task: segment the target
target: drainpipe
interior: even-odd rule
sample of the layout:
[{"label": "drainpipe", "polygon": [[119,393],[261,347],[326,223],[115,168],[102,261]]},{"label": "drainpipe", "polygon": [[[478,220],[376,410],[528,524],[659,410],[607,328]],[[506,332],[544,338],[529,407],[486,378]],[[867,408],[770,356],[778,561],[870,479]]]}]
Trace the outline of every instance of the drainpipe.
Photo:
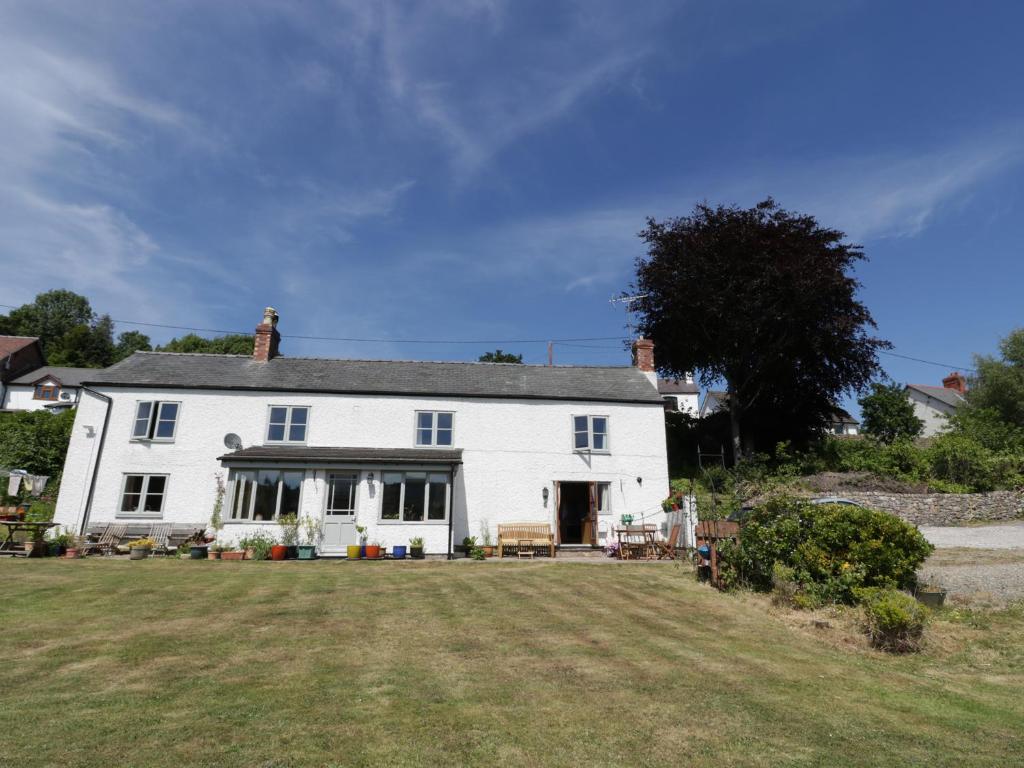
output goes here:
[{"label": "drainpipe", "polygon": [[110,397],[83,385],[82,390],[87,391],[106,402],[106,409],[102,429],[100,433],[98,447],[96,453],[85,510],[80,528],[79,535],[85,535],[91,511],[100,463],[102,456],[106,434],[108,429],[112,401]]},{"label": "drainpipe", "polygon": [[454,510],[455,488],[455,482],[456,464],[452,464],[450,470],[450,476],[451,498],[452,502],[449,506],[449,524],[448,537],[447,560],[453,560],[453,530]]}]

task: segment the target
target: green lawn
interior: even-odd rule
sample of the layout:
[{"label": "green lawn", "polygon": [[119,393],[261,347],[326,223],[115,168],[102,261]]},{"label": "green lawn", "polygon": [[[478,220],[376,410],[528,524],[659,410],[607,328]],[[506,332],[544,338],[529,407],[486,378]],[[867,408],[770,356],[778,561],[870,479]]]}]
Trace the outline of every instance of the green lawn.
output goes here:
[{"label": "green lawn", "polygon": [[558,563],[255,563],[91,560],[0,561],[4,592],[0,617],[4,663],[0,671],[0,765],[59,766],[552,765],[852,765],[1003,766],[1024,764],[1024,616],[1020,610],[988,614],[952,614],[936,622],[928,651],[914,658],[892,658],[868,650],[842,615],[827,629],[813,629],[808,615],[773,611],[761,597],[719,595],[673,565]]}]

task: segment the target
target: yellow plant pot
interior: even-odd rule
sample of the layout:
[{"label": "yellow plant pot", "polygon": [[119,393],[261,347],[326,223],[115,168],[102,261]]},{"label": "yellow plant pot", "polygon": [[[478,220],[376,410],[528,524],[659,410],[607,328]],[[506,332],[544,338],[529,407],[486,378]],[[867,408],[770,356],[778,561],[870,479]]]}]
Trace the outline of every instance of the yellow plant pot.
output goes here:
[{"label": "yellow plant pot", "polygon": [[358,545],[351,545],[347,547],[347,558],[350,560],[360,560],[361,547]]}]

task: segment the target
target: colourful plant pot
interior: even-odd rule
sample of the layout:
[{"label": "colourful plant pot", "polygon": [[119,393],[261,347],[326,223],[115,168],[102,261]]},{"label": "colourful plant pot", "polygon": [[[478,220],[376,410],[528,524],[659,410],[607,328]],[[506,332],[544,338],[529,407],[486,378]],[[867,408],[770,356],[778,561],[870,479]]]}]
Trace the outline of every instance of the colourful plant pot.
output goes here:
[{"label": "colourful plant pot", "polygon": [[288,551],[288,547],[284,545],[273,545],[271,548],[271,559],[275,561],[282,561],[287,559]]},{"label": "colourful plant pot", "polygon": [[392,548],[392,557],[395,559],[405,559],[407,551],[407,547],[403,545],[397,545]]},{"label": "colourful plant pot", "polygon": [[298,559],[298,549],[297,545],[287,545],[287,559]]},{"label": "colourful plant pot", "polygon": [[361,559],[362,555],[362,550],[363,548],[359,545],[351,545],[347,547],[347,558],[350,560],[357,560]]},{"label": "colourful plant pot", "polygon": [[360,547],[360,558],[366,558],[367,554],[366,555],[367,545],[365,544],[361,544]]},{"label": "colourful plant pot", "polygon": [[300,560],[311,560],[316,558],[316,549],[315,545],[298,545],[297,550],[297,558]]},{"label": "colourful plant pot", "polygon": [[208,547],[205,545],[193,545],[190,549],[190,559],[195,560],[203,560],[207,559],[208,553]]},{"label": "colourful plant pot", "polygon": [[370,545],[366,545],[366,559],[374,560],[381,559],[382,553],[382,549],[380,546]]}]

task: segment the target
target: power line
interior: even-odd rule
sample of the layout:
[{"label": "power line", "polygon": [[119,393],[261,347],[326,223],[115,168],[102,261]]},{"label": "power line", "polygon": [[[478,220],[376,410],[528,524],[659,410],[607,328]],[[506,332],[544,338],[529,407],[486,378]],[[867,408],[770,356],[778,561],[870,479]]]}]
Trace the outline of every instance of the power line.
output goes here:
[{"label": "power line", "polygon": [[885,354],[890,356],[912,361],[920,363],[932,365],[948,369],[959,370],[963,370],[974,373],[978,373],[974,367],[944,363],[936,362],[900,354],[890,351],[880,350],[881,354]]}]

